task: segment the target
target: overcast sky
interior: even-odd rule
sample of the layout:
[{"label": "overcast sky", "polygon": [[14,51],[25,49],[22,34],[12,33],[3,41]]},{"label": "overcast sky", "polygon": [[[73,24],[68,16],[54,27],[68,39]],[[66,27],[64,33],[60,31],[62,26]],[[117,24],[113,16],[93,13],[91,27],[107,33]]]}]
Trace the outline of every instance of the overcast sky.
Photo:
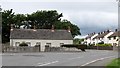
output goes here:
[{"label": "overcast sky", "polygon": [[109,29],[113,30],[117,28],[118,24],[118,5],[116,1],[117,0],[29,0],[29,3],[28,0],[2,0],[2,8],[3,10],[10,9],[14,9],[12,10],[16,13],[20,13],[25,14],[35,12],[38,10],[57,10],[59,14],[60,13],[63,13],[63,19],[66,19],[70,21],[74,24],[78,25],[78,28],[79,26],[81,30],[79,31],[83,34],[81,35],[85,35],[89,33],[95,32],[99,32],[104,30]]}]

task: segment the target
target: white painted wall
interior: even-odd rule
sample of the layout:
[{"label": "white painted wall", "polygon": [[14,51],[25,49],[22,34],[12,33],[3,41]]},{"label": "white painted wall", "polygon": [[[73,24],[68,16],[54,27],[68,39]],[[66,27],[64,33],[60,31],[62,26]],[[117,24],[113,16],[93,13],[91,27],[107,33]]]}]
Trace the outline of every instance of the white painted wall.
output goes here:
[{"label": "white painted wall", "polygon": [[113,46],[116,42],[117,45],[115,46],[118,46],[118,41],[116,40],[120,38],[118,37],[117,36],[115,40],[112,36],[111,41],[110,39],[108,43],[112,44]]},{"label": "white painted wall", "polygon": [[87,46],[90,42],[92,44],[97,42],[98,41],[92,39],[94,38],[99,34],[96,34],[94,35],[90,38],[87,39],[83,42],[87,42]]},{"label": "white painted wall", "polygon": [[104,43],[108,44],[109,42],[109,38],[107,38],[115,32],[111,32],[109,33],[105,36],[104,37],[103,39]]},{"label": "white painted wall", "polygon": [[40,42],[41,44],[41,51],[44,51],[46,43],[51,43],[51,47],[60,47],[60,43],[69,44],[73,44],[73,40],[44,40],[30,39],[10,39],[10,46],[16,46],[15,43],[18,42],[22,43],[23,42],[31,42],[31,46],[35,46],[36,44],[36,42]]}]

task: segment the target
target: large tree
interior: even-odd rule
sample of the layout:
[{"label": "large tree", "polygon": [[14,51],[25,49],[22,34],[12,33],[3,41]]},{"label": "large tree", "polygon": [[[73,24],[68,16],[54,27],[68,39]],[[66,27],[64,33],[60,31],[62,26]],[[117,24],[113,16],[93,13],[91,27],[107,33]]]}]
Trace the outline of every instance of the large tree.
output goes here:
[{"label": "large tree", "polygon": [[10,24],[14,24],[14,19],[13,21],[14,13],[12,12],[12,8],[11,10],[6,10],[2,12],[2,43],[10,42],[9,41],[10,33]]},{"label": "large tree", "polygon": [[62,18],[63,16],[62,12],[60,15],[56,10],[44,11],[40,11],[34,12],[31,14],[15,14],[12,12],[12,8],[11,10],[6,10],[2,12],[2,21],[3,19],[2,24],[2,41],[3,43],[8,42],[9,42],[10,32],[10,24],[14,24],[15,29],[16,28],[20,28],[20,26],[24,26],[24,28],[26,28],[30,29],[34,27],[34,25],[35,25],[37,29],[51,29],[51,26],[54,25],[56,29],[68,29],[68,27],[69,25],[71,29],[71,33],[73,37],[78,36],[76,35],[80,35],[80,30],[78,26],[71,23],[70,21],[66,20],[61,20],[61,16]]}]

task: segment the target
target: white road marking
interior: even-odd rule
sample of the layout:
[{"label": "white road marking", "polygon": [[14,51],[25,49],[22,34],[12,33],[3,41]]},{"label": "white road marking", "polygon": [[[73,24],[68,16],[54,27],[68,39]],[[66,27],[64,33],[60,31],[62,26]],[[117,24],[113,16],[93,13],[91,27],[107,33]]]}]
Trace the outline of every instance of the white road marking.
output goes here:
[{"label": "white road marking", "polygon": [[90,62],[86,63],[80,66],[85,66],[98,61],[103,60],[109,58],[114,57],[116,56],[108,56],[110,57],[106,57],[94,60]]},{"label": "white road marking", "polygon": [[38,63],[38,66],[45,66],[51,64],[53,64],[58,62],[60,61],[52,61],[54,62],[42,63]]}]

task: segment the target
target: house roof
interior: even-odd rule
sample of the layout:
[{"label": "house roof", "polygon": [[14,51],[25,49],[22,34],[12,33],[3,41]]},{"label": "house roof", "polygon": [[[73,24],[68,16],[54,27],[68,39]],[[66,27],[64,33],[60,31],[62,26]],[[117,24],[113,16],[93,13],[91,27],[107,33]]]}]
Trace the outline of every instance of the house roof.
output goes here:
[{"label": "house roof", "polygon": [[13,29],[15,30],[11,31],[10,36],[11,39],[35,39],[48,40],[73,40],[73,38],[70,31],[69,33],[68,30],[54,30],[54,32],[51,31],[51,29],[36,29],[36,31],[32,31],[35,29]]},{"label": "house roof", "polygon": [[120,37],[120,31],[116,31],[118,32],[114,32],[111,36],[110,34],[109,38],[112,37]]},{"label": "house roof", "polygon": [[89,34],[86,38],[86,39],[90,38],[96,34]]},{"label": "house roof", "polygon": [[110,32],[105,32],[101,34],[99,34],[93,39],[98,38],[102,38],[108,34]]}]

